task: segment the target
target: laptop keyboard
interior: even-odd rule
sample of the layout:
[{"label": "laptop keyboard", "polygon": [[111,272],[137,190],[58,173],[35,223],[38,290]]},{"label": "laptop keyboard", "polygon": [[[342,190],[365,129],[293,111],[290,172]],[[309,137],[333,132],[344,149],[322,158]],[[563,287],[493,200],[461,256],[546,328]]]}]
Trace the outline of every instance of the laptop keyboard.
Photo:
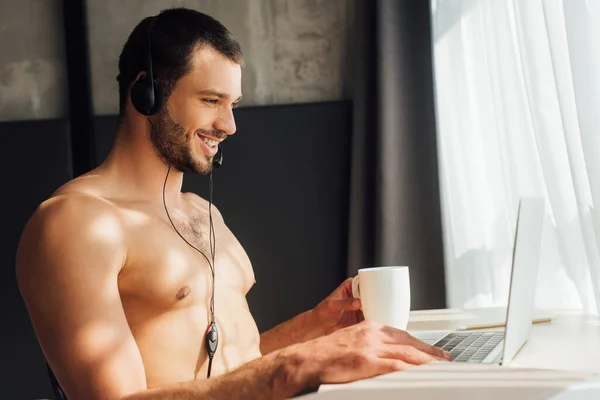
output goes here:
[{"label": "laptop keyboard", "polygon": [[496,332],[453,332],[446,335],[439,341],[433,345],[450,352],[452,361],[455,362],[481,363],[489,354],[504,338],[504,331]]}]

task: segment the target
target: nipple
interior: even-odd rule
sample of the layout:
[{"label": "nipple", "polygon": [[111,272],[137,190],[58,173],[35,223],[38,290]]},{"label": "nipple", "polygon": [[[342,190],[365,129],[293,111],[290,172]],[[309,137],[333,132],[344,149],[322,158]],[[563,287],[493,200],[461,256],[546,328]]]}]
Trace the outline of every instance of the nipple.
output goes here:
[{"label": "nipple", "polygon": [[176,299],[179,300],[181,300],[187,296],[188,296],[191,291],[191,289],[190,287],[186,285],[179,289],[176,295]]}]

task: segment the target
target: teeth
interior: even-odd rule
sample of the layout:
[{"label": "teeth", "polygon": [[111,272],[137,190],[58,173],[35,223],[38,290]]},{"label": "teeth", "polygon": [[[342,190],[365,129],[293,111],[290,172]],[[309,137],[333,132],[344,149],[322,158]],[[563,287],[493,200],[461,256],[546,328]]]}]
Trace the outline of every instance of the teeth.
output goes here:
[{"label": "teeth", "polygon": [[214,146],[218,145],[219,142],[218,141],[207,139],[209,138],[202,137],[202,139],[207,145],[211,147]]}]

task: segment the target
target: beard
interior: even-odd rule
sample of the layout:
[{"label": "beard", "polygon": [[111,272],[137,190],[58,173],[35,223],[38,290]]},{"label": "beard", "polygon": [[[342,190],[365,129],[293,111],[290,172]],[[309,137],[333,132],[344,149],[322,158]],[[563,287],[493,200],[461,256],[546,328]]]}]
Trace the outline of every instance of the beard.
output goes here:
[{"label": "beard", "polygon": [[[152,125],[153,129],[150,130],[150,136],[151,142],[158,155],[165,163],[182,172],[195,173],[206,175],[211,172],[213,168],[212,157],[204,154],[196,158],[192,151],[192,143],[198,133],[208,132],[200,129],[193,132],[187,132],[184,127],[175,120],[170,114],[166,106],[156,115],[156,119]],[[223,132],[210,132],[213,137],[219,138],[226,136]]]}]

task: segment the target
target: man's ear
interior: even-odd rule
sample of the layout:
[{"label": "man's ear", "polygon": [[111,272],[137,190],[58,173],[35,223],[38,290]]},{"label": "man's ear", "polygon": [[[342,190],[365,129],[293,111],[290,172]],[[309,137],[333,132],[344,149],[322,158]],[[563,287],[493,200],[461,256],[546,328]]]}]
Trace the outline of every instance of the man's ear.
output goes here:
[{"label": "man's ear", "polygon": [[139,71],[129,89],[130,91],[130,98],[133,105],[138,112],[146,116],[154,114],[159,111],[162,106],[163,99],[162,94],[161,87],[148,79],[147,71]]},{"label": "man's ear", "polygon": [[140,71],[137,75],[135,79],[134,80],[131,85],[136,84],[134,83],[141,79],[147,76],[147,75],[146,71]]}]

